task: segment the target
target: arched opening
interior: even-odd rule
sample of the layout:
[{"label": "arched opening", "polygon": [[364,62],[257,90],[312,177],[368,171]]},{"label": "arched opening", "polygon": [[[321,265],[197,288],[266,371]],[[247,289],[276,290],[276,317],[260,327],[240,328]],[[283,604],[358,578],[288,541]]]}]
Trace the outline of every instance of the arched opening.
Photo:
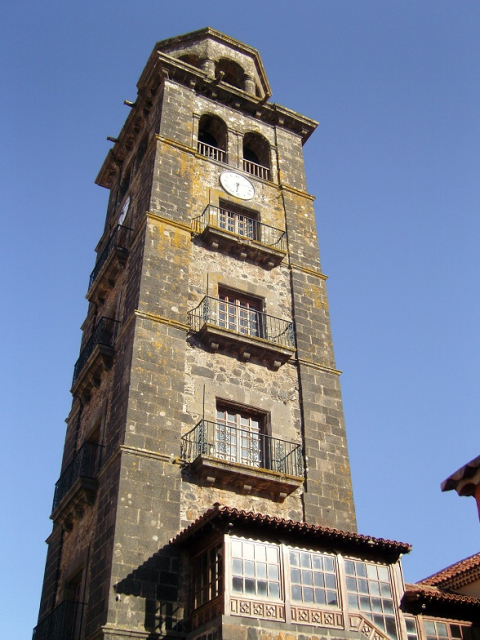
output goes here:
[{"label": "arched opening", "polygon": [[197,68],[201,68],[202,67],[200,58],[196,55],[192,54],[184,54],[178,58],[179,60]]},{"label": "arched opening", "polygon": [[240,65],[232,60],[226,59],[220,59],[216,66],[216,77],[222,72],[222,81],[232,86],[242,90],[244,89],[244,70]]},{"label": "arched opening", "polygon": [[267,140],[259,134],[250,132],[244,135],[243,146],[243,169],[254,176],[264,179],[270,179],[270,146]]},{"label": "arched opening", "polygon": [[223,163],[227,162],[227,128],[224,122],[218,117],[209,114],[205,114],[200,118],[198,133],[198,152],[202,155]]}]

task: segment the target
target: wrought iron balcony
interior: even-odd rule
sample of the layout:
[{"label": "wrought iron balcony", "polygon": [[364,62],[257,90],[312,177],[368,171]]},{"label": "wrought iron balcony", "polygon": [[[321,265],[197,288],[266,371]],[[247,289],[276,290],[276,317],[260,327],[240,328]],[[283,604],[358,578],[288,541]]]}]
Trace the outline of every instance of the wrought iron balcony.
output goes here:
[{"label": "wrought iron balcony", "polygon": [[251,356],[264,360],[274,369],[278,369],[284,363],[291,358],[295,350],[293,323],[264,313],[254,309],[250,309],[209,296],[205,296],[198,306],[189,312],[188,317],[190,327],[213,352],[221,348],[225,352],[237,354],[244,361],[249,360]]},{"label": "wrought iron balcony", "polygon": [[302,485],[304,471],[301,445],[296,443],[283,440],[255,431],[251,431],[202,419],[192,430],[182,437],[182,458],[192,466],[192,470],[210,484],[224,482],[238,486],[244,491],[260,490],[273,491],[277,496],[284,497]]},{"label": "wrought iron balcony", "polygon": [[227,161],[227,155],[225,151],[219,148],[210,145],[203,142],[198,141],[197,149],[199,154],[214,160],[225,164]]},{"label": "wrought iron balcony", "polygon": [[76,602],[63,601],[49,614],[41,620],[33,630],[32,640],[75,640],[80,637],[82,616],[84,604]]},{"label": "wrought iron balcony", "polygon": [[96,325],[92,335],[87,342],[81,351],[78,359],[74,367],[73,382],[74,384],[93,352],[97,346],[103,346],[112,351],[112,355],[117,326],[120,323],[112,318],[102,317]]},{"label": "wrought iron balcony", "polygon": [[71,391],[75,394],[81,393],[86,401],[89,401],[91,389],[96,386],[99,386],[101,377],[104,371],[110,368],[113,360],[114,352],[114,344],[118,327],[120,323],[112,318],[102,317],[97,323],[91,336],[81,350],[79,358],[75,364]]},{"label": "wrought iron balcony", "polygon": [[213,249],[223,249],[236,254],[243,258],[250,258],[271,268],[279,264],[286,254],[287,248],[285,231],[265,224],[249,216],[220,207],[208,205],[201,215],[193,219],[192,224],[196,233],[200,234]]},{"label": "wrought iron balcony", "polygon": [[270,180],[270,170],[269,168],[251,161],[243,159],[243,170],[252,175],[258,178],[265,180]]},{"label": "wrought iron balcony", "polygon": [[[125,265],[128,255],[128,250],[132,229],[122,225],[118,225],[108,240],[103,250],[98,258],[90,277],[87,297],[91,300],[97,295],[101,296],[103,292],[95,290],[101,285],[105,291],[112,287],[118,274]],[[98,277],[102,274],[101,278]],[[94,284],[96,285],[93,290]]]},{"label": "wrought iron balcony", "polygon": [[[102,446],[95,443],[86,442],[78,451],[70,464],[64,470],[56,484],[52,508],[53,513],[58,506],[78,481],[95,479],[97,475],[101,459]],[[85,483],[85,485],[91,487],[92,483]]]}]

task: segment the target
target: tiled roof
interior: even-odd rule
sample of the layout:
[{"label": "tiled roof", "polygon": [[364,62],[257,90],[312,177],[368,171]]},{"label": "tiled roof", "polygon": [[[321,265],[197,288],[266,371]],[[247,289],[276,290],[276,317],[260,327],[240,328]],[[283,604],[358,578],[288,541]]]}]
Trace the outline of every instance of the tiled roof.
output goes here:
[{"label": "tiled roof", "polygon": [[422,602],[440,604],[452,604],[472,606],[475,608],[480,608],[480,599],[459,594],[447,593],[435,587],[421,584],[406,584],[405,587],[404,600],[414,600]]},{"label": "tiled roof", "polygon": [[[480,455],[459,469],[442,482],[441,487],[441,491],[458,490],[460,486],[460,494],[468,496],[474,495],[476,485],[478,484],[478,477],[474,478],[478,473],[480,468]],[[473,479],[471,483],[466,482],[470,479]]]},{"label": "tiled roof", "polygon": [[280,534],[284,536],[293,535],[297,544],[302,539],[315,542],[334,545],[338,548],[360,551],[369,556],[376,555],[389,558],[394,561],[402,554],[408,553],[412,547],[408,544],[359,534],[338,529],[320,526],[238,509],[217,504],[176,536],[171,543],[182,543],[194,535],[199,533],[210,525],[214,526],[223,523],[231,529],[246,528],[259,528],[265,532]]},{"label": "tiled roof", "polygon": [[[466,578],[466,574],[470,574],[473,572],[480,574],[480,553],[477,553],[452,565],[418,582],[420,585],[443,586],[448,583]],[[475,579],[478,579],[476,575]]]}]

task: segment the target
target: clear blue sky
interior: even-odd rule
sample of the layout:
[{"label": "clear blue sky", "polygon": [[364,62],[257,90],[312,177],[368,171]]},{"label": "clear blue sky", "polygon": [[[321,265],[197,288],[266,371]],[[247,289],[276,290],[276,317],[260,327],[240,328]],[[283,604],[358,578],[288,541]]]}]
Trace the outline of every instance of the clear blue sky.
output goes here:
[{"label": "clear blue sky", "polygon": [[4,0],[0,9],[2,197],[1,252],[4,295],[1,318],[1,456],[3,526],[0,531],[2,586],[0,625],[3,638],[28,638],[36,622],[54,484],[58,478],[73,365],[78,355],[81,324],[87,309],[85,294],[104,217],[108,193],[92,183],[110,146],[105,137],[117,135],[128,112],[122,100],[136,100],[135,84],[156,41],[210,25],[259,49],[273,90],[273,100],[321,122],[305,149],[309,191],[315,195],[323,270],[327,275],[337,367],[344,371],[342,385],[360,532],[413,543],[413,553],[403,561],[406,578],[412,582],[478,550],[479,525],[473,500],[439,492],[442,479],[480,453],[478,439],[480,346],[479,324],[480,24],[480,3],[476,0],[235,0],[101,0],[35,2]]}]

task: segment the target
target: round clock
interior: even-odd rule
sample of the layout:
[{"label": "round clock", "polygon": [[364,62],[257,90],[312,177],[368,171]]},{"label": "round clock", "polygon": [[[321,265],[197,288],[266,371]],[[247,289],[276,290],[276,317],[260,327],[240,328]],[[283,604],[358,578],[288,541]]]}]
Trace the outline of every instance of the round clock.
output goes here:
[{"label": "round clock", "polygon": [[255,194],[255,190],[253,184],[248,179],[243,176],[233,172],[228,171],[220,174],[220,184],[227,193],[243,200],[251,200]]}]

